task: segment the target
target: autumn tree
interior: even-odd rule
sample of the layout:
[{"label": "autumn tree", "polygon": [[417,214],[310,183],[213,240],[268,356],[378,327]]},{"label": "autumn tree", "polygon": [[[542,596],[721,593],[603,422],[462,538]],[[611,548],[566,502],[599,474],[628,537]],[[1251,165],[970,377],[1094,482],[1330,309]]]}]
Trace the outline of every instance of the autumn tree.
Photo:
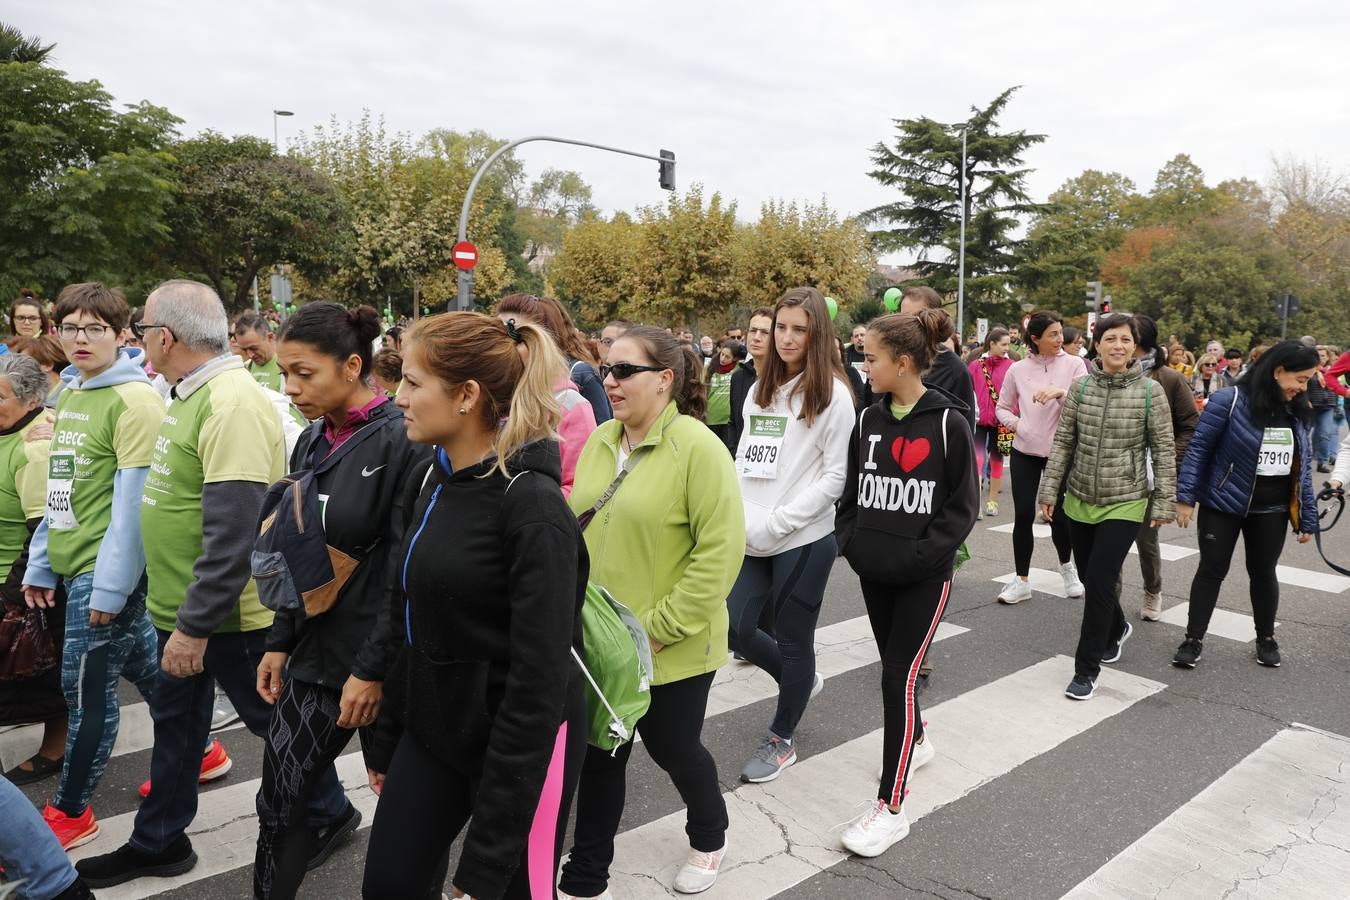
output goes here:
[{"label": "autumn tree", "polygon": [[686,194],[672,194],[664,208],[650,206],[639,213],[642,227],[638,251],[640,261],[638,309],[647,320],[688,327],[699,333],[702,320],[723,317],[738,299],[735,265],[735,244],[736,234],[735,203],[724,204],[720,194],[714,193],[705,202],[702,185],[695,184]]},{"label": "autumn tree", "polygon": [[789,288],[802,285],[813,285],[843,306],[863,298],[868,278],[876,260],[864,227],[856,219],[841,219],[823,200],[818,204],[799,205],[778,200],[763,204],[758,222],[740,231],[737,247],[737,273],[739,304],[745,311],[758,305],[772,305]]},{"label": "autumn tree", "polygon": [[640,248],[643,227],[621,211],[608,220],[593,217],[565,231],[551,274],[559,298],[578,310],[580,321],[594,329],[613,319],[634,316],[641,304]]}]

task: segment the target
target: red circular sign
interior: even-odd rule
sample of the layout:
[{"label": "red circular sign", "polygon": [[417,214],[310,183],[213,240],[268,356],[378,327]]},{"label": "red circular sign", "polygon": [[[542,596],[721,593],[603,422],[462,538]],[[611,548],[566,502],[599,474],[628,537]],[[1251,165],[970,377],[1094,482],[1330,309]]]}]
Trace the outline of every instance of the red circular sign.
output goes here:
[{"label": "red circular sign", "polygon": [[478,261],[478,252],[476,246],[470,241],[461,241],[454,246],[452,252],[452,259],[455,266],[462,270],[468,271],[474,268]]}]

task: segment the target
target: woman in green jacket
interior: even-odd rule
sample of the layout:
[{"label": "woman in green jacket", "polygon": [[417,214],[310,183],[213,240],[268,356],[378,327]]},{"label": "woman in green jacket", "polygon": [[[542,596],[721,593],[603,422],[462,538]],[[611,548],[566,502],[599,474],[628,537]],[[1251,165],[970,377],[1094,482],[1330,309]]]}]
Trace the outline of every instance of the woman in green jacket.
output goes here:
[{"label": "woman in green jacket", "polygon": [[[1088,374],[1076,380],[1068,392],[1038,499],[1047,518],[1059,514],[1068,517],[1074,554],[1084,576],[1085,606],[1075,661],[1075,675],[1064,693],[1073,700],[1087,700],[1093,695],[1101,664],[1118,662],[1122,647],[1134,629],[1124,617],[1115,588],[1123,563],[1146,515],[1154,529],[1174,519],[1176,467],[1170,409],[1163,386],[1147,377],[1133,358],[1139,335],[1133,317],[1114,313],[1097,322],[1096,342],[1099,358]],[[1072,462],[1062,510],[1055,510],[1056,490]]]},{"label": "woman in green jacket", "polygon": [[[726,848],[727,813],[713,760],[700,738],[714,672],[726,662],[728,619],[726,599],[740,569],[745,545],[744,520],[736,473],[726,448],[702,422],[706,397],[699,357],[662,329],[634,326],[613,342],[601,375],[615,418],[595,429],[578,460],[570,506],[578,515],[592,508],[626,465],[629,472],[607,503],[592,517],[584,532],[591,562],[590,581],[605,587],[638,616],[652,644],[655,665],[650,708],[636,726],[650,756],[667,772],[688,808],[689,857],[673,882],[678,893],[698,893],[712,886]],[[559,885],[560,898],[610,898],[607,883],[625,797],[625,768],[633,746],[630,742],[612,753],[589,746],[578,789],[574,842]]]}]

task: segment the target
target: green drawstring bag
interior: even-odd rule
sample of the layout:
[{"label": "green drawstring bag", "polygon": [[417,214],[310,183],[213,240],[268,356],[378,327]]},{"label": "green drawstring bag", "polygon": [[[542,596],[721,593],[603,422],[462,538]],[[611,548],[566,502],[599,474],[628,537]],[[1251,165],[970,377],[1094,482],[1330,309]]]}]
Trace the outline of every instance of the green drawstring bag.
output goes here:
[{"label": "green drawstring bag", "polygon": [[636,725],[649,708],[653,664],[650,644],[644,628],[630,610],[617,600],[603,587],[588,582],[581,614],[585,659],[574,648],[572,654],[587,681],[588,743],[602,750],[615,751],[634,737]]}]

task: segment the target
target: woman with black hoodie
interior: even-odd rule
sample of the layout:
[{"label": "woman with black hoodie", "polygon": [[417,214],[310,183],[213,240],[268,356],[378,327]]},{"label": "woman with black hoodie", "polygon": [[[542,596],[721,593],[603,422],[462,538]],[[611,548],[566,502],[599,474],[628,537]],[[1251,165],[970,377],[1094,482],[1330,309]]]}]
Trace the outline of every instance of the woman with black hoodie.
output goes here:
[{"label": "woman with black hoodie", "polygon": [[413,471],[407,491],[412,514],[401,568],[402,601],[394,622],[405,650],[401,703],[388,703],[368,756],[371,785],[380,795],[368,848],[362,894],[364,898],[439,898],[444,862],[453,841],[468,824],[452,886],[475,898],[552,898],[570,799],[586,744],[584,696],[571,650],[581,646],[580,612],[590,565],[576,520],[562,497],[560,451],[553,437],[561,414],[552,390],[562,359],[552,339],[536,326],[463,311],[423,319],[404,340],[404,380],[398,396],[410,440],[439,447],[433,460]]},{"label": "woman with black hoodie", "polygon": [[836,517],[836,532],[841,552],[858,575],[871,625],[881,653],[884,727],[882,776],[876,802],[846,829],[841,841],[850,852],[876,857],[908,834],[909,826],[902,805],[909,773],[933,758],[933,745],[925,735],[914,689],[919,668],[943,614],[949,593],[956,551],[976,524],[979,508],[979,488],[972,433],[961,405],[943,391],[925,388],[922,379],[938,353],[938,345],[952,334],[951,320],[940,310],[927,308],[914,315],[887,315],[871,322],[865,337],[865,371],[878,402],[864,409],[852,434],[847,479]]},{"label": "woman with black hoodie", "polygon": [[254,895],[260,898],[294,898],[307,870],[324,859],[362,820],[350,802],[336,822],[311,834],[306,825],[306,802],[319,780],[336,781],[333,763],[358,728],[370,728],[379,708],[388,660],[395,645],[389,625],[389,587],[404,529],[401,486],[430,450],[408,442],[400,409],[369,385],[372,341],[380,329],[377,311],[367,305],[350,310],[330,301],[307,304],[289,318],[281,334],[277,354],[287,396],[313,424],[301,434],[291,455],[289,471],[313,470],[323,509],[322,524],[328,544],[359,561],[329,611],[311,618],[284,611],[276,614],[258,670],[257,691],[274,708],[266,736],[261,785],[257,798],[259,833],[255,858]]}]

